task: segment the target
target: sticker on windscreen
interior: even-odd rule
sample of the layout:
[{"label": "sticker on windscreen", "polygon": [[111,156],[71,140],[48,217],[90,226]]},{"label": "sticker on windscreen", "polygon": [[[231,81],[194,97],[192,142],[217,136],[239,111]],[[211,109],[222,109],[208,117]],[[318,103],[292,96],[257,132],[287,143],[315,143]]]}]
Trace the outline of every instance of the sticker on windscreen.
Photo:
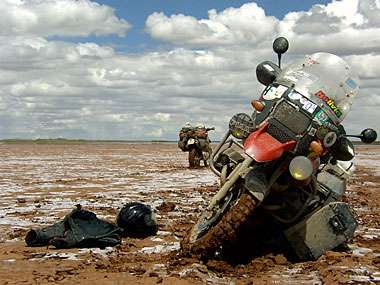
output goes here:
[{"label": "sticker on windscreen", "polygon": [[294,101],[298,101],[300,106],[306,111],[311,114],[316,110],[317,106],[316,104],[312,102],[302,95],[299,93],[294,91],[289,94],[288,95],[289,99],[293,100]]},{"label": "sticker on windscreen", "polygon": [[280,85],[277,87],[275,87],[273,86],[266,91],[263,95],[263,99],[268,100],[272,100],[277,99],[282,97],[282,96],[288,88],[288,87]]},{"label": "sticker on windscreen", "polygon": [[315,116],[314,118],[318,121],[318,123],[327,128],[331,130],[337,130],[337,127],[333,124],[331,122],[327,114],[322,110],[320,110]]},{"label": "sticker on windscreen", "polygon": [[308,56],[306,59],[306,64],[307,66],[311,66],[317,64],[319,64],[319,62],[311,57],[312,56]]},{"label": "sticker on windscreen", "polygon": [[326,113],[322,110],[320,110],[315,116],[316,119],[321,123],[327,122],[329,118],[328,117]]},{"label": "sticker on windscreen", "polygon": [[347,85],[351,88],[353,89],[357,88],[358,85],[357,84],[352,78],[349,78],[345,81],[346,85]]},{"label": "sticker on windscreen", "polygon": [[335,114],[337,118],[340,118],[342,114],[342,112],[338,106],[336,104],[334,100],[330,98],[321,90],[316,93],[315,92],[315,96],[321,99]]}]

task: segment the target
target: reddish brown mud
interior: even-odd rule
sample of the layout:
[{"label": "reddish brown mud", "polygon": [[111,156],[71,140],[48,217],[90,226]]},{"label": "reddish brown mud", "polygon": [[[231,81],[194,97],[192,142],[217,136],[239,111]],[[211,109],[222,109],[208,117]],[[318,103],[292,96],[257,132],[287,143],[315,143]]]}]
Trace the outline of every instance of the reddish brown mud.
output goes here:
[{"label": "reddish brown mud", "polygon": [[[1,144],[0,152],[0,284],[209,284],[376,284],[380,279],[380,147],[359,147],[355,173],[351,179],[345,198],[355,209],[360,224],[348,252],[328,252],[317,261],[290,263],[284,256],[271,254],[254,259],[247,264],[234,266],[222,261],[209,261],[205,264],[196,259],[182,257],[178,252],[180,240],[189,226],[193,223],[216,190],[216,177],[207,168],[187,169],[187,154],[180,151],[175,144],[95,144],[63,145]],[[28,229],[42,227],[58,221],[78,203],[107,220],[114,221],[118,211],[123,204],[132,201],[141,201],[152,206],[157,213],[160,229],[157,236],[141,240],[125,238],[120,246],[103,249],[81,249],[59,250],[43,247],[31,248],[26,246],[23,239]]]}]

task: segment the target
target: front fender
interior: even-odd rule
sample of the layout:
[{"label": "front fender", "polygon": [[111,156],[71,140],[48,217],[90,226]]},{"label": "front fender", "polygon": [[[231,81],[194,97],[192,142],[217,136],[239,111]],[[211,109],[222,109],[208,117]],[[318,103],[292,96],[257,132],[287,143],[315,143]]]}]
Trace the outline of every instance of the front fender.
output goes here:
[{"label": "front fender", "polygon": [[266,132],[269,125],[267,121],[263,126],[256,131],[250,134],[246,140],[244,144],[244,152],[253,159],[258,162],[266,162],[275,160],[281,157],[284,151],[287,151],[293,149],[296,143],[295,141],[291,141],[282,143]]}]

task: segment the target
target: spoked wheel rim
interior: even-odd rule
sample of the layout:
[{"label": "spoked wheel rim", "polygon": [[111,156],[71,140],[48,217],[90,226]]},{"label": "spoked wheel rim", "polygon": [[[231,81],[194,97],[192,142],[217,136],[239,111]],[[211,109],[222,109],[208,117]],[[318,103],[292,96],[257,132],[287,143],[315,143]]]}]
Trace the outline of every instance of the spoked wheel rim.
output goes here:
[{"label": "spoked wheel rim", "polygon": [[230,191],[219,205],[218,209],[215,208],[211,210],[204,211],[198,221],[193,227],[190,234],[189,241],[191,243],[193,243],[204,236],[208,231],[209,229],[218,223],[228,209],[233,205],[233,201],[238,199],[241,194],[241,191],[235,192],[237,191]]},{"label": "spoked wheel rim", "polygon": [[228,205],[225,209],[220,211],[218,215],[211,216],[207,217],[207,213],[201,216],[196,223],[185,236],[181,243],[181,249],[184,254],[193,256],[197,256],[203,259],[208,259],[213,257],[217,251],[235,240],[238,229],[245,223],[254,210],[257,204],[254,198],[249,193],[245,193],[245,191],[238,191],[236,196],[232,195],[232,199],[229,203],[227,201],[230,197],[222,202],[221,205]]}]

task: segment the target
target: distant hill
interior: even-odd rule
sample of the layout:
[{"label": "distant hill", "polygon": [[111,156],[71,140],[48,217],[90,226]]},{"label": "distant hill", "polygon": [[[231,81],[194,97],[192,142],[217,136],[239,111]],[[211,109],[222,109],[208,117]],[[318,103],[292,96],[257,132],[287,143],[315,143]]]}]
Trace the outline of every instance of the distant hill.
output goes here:
[{"label": "distant hill", "polygon": [[[177,143],[177,141],[163,140],[95,140],[75,139],[55,138],[53,139],[37,139],[33,140],[29,139],[6,139],[0,140],[0,143],[7,144],[83,144],[106,143]],[[359,141],[353,141],[353,145],[367,145]],[[380,141],[377,141],[371,144],[374,145],[380,145]],[[220,142],[217,140],[212,142],[215,144]]]},{"label": "distant hill", "polygon": [[146,140],[94,140],[74,139],[56,138],[54,139],[37,139],[33,140],[29,139],[6,139],[0,140],[0,143],[7,144],[83,144],[104,143],[173,143],[177,141],[155,140],[150,140],[152,141]]},{"label": "distant hill", "polygon": [[58,138],[56,139],[38,139],[34,140],[26,139],[5,139],[0,141],[0,142],[8,144],[26,144],[30,143],[39,144],[67,144],[71,143],[80,144],[88,142],[86,140],[76,139],[66,139]]}]

